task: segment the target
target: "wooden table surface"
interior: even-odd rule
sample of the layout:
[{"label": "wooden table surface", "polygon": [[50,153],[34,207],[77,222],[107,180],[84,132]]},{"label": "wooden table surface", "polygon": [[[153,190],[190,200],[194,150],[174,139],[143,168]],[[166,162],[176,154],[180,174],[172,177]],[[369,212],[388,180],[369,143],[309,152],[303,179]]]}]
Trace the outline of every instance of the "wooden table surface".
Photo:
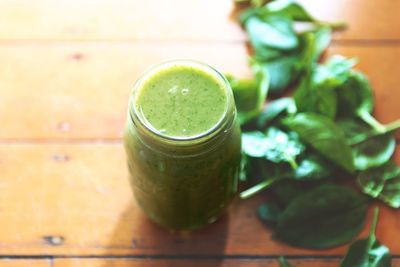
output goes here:
[{"label": "wooden table surface", "polygon": [[[0,0],[0,266],[64,267],[77,266],[89,267],[185,266],[236,267],[277,266],[277,255],[287,255],[298,266],[336,266],[348,246],[325,251],[316,251],[293,248],[272,239],[270,230],[257,220],[254,209],[263,201],[264,195],[245,201],[235,201],[224,218],[204,230],[182,234],[172,234],[151,223],[134,203],[128,183],[127,172],[121,138],[127,107],[127,98],[136,78],[148,65],[170,58],[192,58],[208,62],[222,71],[241,76],[251,76],[247,63],[246,37],[236,21],[231,0],[83,0]],[[396,0],[308,0],[303,3],[318,17],[327,20],[344,20],[349,22],[349,29],[335,35],[328,54],[338,53],[357,57],[361,63],[357,66],[369,76],[375,89],[377,105],[375,114],[381,122],[388,122],[400,117],[400,16],[400,1]],[[400,266],[400,212],[383,207],[378,232],[379,239],[389,247],[395,259],[393,266]],[[395,159],[400,163],[399,148]],[[366,236],[366,228],[361,235]]]}]

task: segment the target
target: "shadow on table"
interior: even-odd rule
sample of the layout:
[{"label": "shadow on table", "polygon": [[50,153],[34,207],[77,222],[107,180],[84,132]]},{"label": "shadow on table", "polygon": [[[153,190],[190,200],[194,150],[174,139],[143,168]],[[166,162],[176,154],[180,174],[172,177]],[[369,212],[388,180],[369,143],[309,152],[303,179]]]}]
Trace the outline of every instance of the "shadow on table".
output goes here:
[{"label": "shadow on table", "polygon": [[[134,263],[136,258],[145,259],[155,259],[144,266],[158,266],[156,263],[160,261],[164,262],[171,262],[171,264],[162,264],[163,267],[169,266],[174,267],[187,267],[188,261],[193,262],[197,262],[192,266],[201,267],[199,266],[216,267],[222,266],[222,257],[224,254],[229,225],[229,216],[226,212],[219,220],[203,229],[190,232],[171,232],[157,225],[148,219],[144,213],[140,210],[136,204],[132,201],[119,218],[107,247],[108,249],[125,251],[123,254],[134,258],[132,261],[132,266],[139,266]],[[101,267],[108,267],[111,265],[105,265]]]}]

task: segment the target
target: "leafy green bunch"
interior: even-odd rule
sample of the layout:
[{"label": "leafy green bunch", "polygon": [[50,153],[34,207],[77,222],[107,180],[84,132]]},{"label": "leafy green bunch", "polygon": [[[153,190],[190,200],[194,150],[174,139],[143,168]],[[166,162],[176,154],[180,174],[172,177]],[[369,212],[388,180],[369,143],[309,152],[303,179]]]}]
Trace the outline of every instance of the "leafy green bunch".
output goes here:
[{"label": "leafy green bunch", "polygon": [[[396,144],[393,132],[400,128],[400,119],[388,124],[382,124],[373,117],[374,100],[372,87],[365,74],[353,68],[356,63],[356,59],[348,59],[342,56],[333,56],[324,62],[320,62],[321,56],[330,43],[332,31],[344,25],[343,23],[326,23],[313,18],[300,4],[290,0],[256,1],[240,15],[240,21],[247,33],[253,50],[250,65],[254,73],[254,79],[240,79],[227,75],[233,91],[242,129],[242,165],[241,180],[254,185],[240,194],[242,198],[247,198],[265,189],[269,190],[270,200],[259,207],[258,213],[261,220],[274,227],[276,238],[298,247],[320,249],[331,248],[351,241],[363,227],[367,208],[371,199],[376,198],[394,208],[400,207],[400,168],[391,161]],[[340,185],[354,179],[358,187],[365,195],[360,194],[356,188]],[[376,240],[371,238],[363,248],[373,250]],[[293,97],[279,97],[288,89],[293,89]],[[349,253],[360,250],[357,240],[350,248]],[[267,94],[273,94],[274,100],[265,104]],[[361,266],[390,266],[386,265],[356,265]]]}]

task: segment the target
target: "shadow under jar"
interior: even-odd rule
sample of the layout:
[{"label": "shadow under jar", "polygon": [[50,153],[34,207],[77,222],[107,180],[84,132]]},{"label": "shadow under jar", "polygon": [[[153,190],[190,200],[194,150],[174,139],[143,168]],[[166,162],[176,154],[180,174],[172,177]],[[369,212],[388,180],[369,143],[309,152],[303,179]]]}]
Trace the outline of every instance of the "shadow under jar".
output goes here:
[{"label": "shadow under jar", "polygon": [[203,63],[187,60],[174,60],[157,65],[146,71],[136,83],[130,97],[128,118],[124,134],[124,145],[127,153],[131,184],[138,204],[153,221],[170,229],[196,229],[213,222],[220,216],[236,194],[237,190],[240,162],[240,128],[236,119],[236,110],[232,92],[228,82],[218,71]]}]

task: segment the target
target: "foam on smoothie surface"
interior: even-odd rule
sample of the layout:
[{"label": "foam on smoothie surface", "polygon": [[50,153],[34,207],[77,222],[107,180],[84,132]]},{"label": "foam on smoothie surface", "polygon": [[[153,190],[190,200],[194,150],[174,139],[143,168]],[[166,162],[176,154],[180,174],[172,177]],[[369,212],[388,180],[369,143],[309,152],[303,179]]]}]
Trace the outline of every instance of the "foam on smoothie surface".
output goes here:
[{"label": "foam on smoothie surface", "polygon": [[140,86],[137,92],[136,101],[136,107],[144,121],[159,132],[164,135],[172,137],[189,137],[201,134],[208,131],[220,121],[225,111],[227,103],[227,97],[223,80],[213,73],[195,65],[189,64],[172,64],[151,72],[149,76],[145,77]]}]

